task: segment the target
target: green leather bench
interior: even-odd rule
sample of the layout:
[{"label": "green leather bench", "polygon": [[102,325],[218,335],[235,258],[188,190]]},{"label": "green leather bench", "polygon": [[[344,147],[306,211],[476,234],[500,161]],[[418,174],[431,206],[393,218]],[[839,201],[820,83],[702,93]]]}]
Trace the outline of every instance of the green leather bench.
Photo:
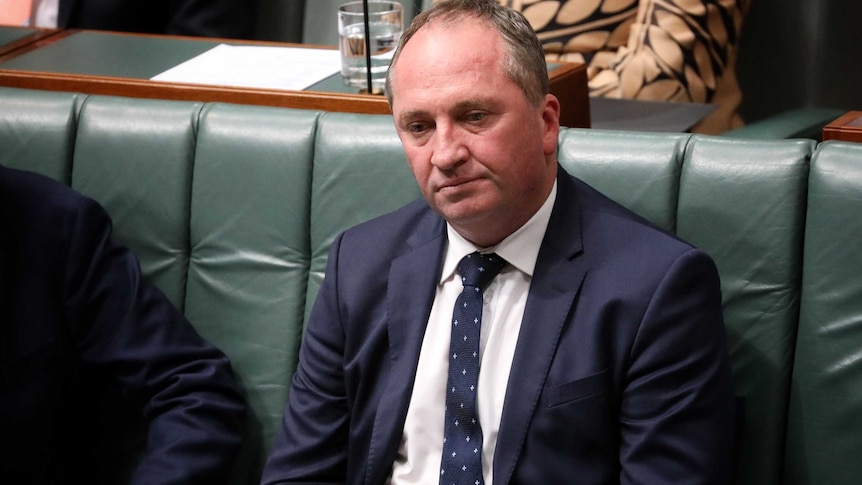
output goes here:
[{"label": "green leather bench", "polygon": [[[0,164],[45,173],[100,201],[114,218],[116,238],[138,251],[144,271],[188,317],[199,331],[229,354],[252,406],[245,448],[233,480],[238,484],[255,484],[280,419],[308,311],[322,280],[328,246],[339,230],[402,205],[419,194],[388,116],[342,114],[225,104],[146,100],[0,88]],[[659,134],[563,129],[559,159],[564,168],[663,227],[700,246],[714,257],[721,273],[725,317],[741,412],[737,484],[854,484],[862,475],[862,280],[862,145],[801,139],[762,141],[680,134]]]}]

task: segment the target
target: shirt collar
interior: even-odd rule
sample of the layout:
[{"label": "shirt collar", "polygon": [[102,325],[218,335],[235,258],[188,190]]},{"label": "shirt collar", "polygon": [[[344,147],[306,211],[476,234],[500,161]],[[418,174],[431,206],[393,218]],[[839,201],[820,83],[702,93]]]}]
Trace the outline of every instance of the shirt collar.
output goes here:
[{"label": "shirt collar", "polygon": [[495,253],[507,261],[511,266],[532,277],[541,244],[549,222],[557,192],[557,184],[556,179],[552,189],[546,200],[536,213],[521,227],[498,244],[488,248],[480,248],[467,240],[459,234],[447,222],[448,245],[441,275],[440,284],[452,277],[460,260],[466,255],[476,251],[483,253]]}]

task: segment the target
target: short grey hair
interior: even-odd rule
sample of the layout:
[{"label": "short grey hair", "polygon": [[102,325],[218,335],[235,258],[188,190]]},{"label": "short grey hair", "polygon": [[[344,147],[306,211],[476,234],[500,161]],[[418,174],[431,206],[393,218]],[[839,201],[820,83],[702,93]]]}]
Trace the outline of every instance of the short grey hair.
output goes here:
[{"label": "short grey hair", "polygon": [[446,0],[417,15],[402,35],[389,67],[385,83],[385,91],[390,107],[392,103],[392,76],[403,48],[420,29],[433,21],[448,23],[455,23],[468,17],[473,17],[485,22],[501,36],[507,56],[503,68],[508,78],[518,85],[529,102],[534,106],[539,106],[549,92],[549,84],[547,66],[542,46],[530,24],[521,13],[501,5],[495,0]]}]

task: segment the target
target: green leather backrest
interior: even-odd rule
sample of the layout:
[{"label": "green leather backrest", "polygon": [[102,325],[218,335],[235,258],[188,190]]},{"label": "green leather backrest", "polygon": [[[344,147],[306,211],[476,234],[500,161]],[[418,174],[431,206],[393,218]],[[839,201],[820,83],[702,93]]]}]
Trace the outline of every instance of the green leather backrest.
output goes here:
[{"label": "green leather backrest", "polygon": [[189,219],[197,118],[202,107],[199,103],[148,100],[144,102],[121,97],[90,97],[84,103],[78,123],[72,172],[72,187],[100,202],[111,216],[115,224],[114,236],[121,242],[133,248],[139,256],[144,273],[157,285],[178,308],[184,310],[186,280],[190,255],[189,234]]},{"label": "green leather backrest", "polygon": [[721,276],[724,317],[736,389],[742,408],[736,484],[780,485],[786,412],[800,295],[800,274],[809,157],[814,147],[811,140],[751,141],[695,136],[687,146],[681,175],[676,234],[706,251],[714,258]]},{"label": "green leather backrest", "polygon": [[395,131],[391,115],[361,115],[342,113],[326,113],[320,120],[316,142],[311,193],[311,274],[308,286],[307,314],[308,314],[323,278],[329,248],[334,238],[345,229],[376,216],[395,210],[421,195],[407,163],[404,153]]},{"label": "green leather backrest", "polygon": [[808,194],[807,224],[802,272],[802,302],[791,391],[784,482],[791,485],[858,484],[862,475],[862,341],[862,144],[829,141],[822,144],[812,160]]},{"label": "green leather backrest", "polygon": [[67,184],[71,182],[72,161],[79,108],[86,96],[70,93],[4,88],[0,90],[0,163],[8,167],[32,170],[43,174]]},{"label": "green leather backrest", "polygon": [[254,411],[249,417],[245,449],[234,483],[257,483],[264,459],[277,430],[298,356],[304,310],[309,264],[309,208],[312,154],[318,112],[210,103],[200,115],[191,190],[190,237],[191,256],[188,277],[185,314],[198,326],[200,333],[228,354]]},{"label": "green leather backrest", "polygon": [[676,212],[680,174],[684,148],[690,136],[686,134],[659,134],[578,129],[562,129],[557,158],[565,170],[584,181],[626,207],[638,213],[656,225],[670,231],[676,230]]}]

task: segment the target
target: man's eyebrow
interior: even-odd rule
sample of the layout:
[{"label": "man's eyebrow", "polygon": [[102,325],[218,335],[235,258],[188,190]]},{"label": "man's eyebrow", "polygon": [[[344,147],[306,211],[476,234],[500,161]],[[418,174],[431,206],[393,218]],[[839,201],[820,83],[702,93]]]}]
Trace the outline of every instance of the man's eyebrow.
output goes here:
[{"label": "man's eyebrow", "polygon": [[454,111],[463,111],[483,107],[488,105],[488,102],[486,100],[479,98],[472,98],[465,100],[461,101],[455,104],[453,108]]},{"label": "man's eyebrow", "polygon": [[428,114],[428,112],[424,110],[409,110],[400,114],[398,118],[398,122],[404,123],[410,120],[418,118],[426,117]]},{"label": "man's eyebrow", "polygon": [[[474,109],[487,108],[493,104],[490,98],[475,97],[457,102],[448,110],[450,114],[453,113],[458,113]],[[426,118],[430,116],[430,113],[426,110],[409,110],[400,114],[398,118],[398,122],[404,124],[413,119]]]}]

